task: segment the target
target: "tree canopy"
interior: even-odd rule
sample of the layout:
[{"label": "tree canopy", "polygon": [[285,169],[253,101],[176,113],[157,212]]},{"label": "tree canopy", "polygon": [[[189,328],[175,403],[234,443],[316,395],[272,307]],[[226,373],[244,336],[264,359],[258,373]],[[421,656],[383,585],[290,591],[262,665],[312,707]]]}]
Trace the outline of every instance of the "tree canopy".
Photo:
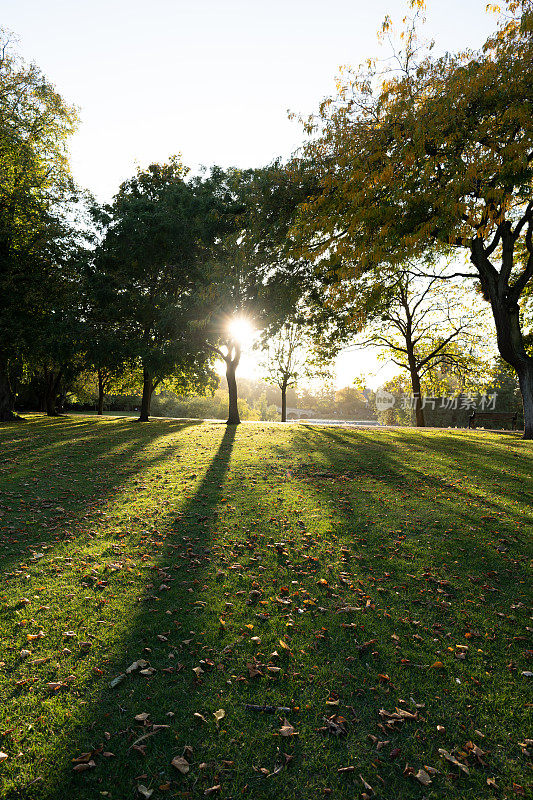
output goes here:
[{"label": "tree canopy", "polygon": [[[526,419],[526,437],[533,438],[533,363],[522,338],[519,303],[533,276],[533,132],[531,64],[533,60],[533,6],[530,0],[508,3],[497,30],[480,51],[434,57],[431,51],[420,53],[416,36],[417,19],[409,20],[393,65],[384,71],[372,60],[359,70],[350,70],[340,79],[336,96],[323,101],[317,118],[310,119],[306,129],[311,136],[301,158],[316,172],[321,188],[301,205],[297,230],[300,253],[316,259],[327,259],[344,276],[374,270],[386,264],[401,268],[405,261],[432,252],[449,253],[457,248],[468,256],[472,268],[458,268],[465,278],[478,281],[493,310],[500,355],[518,371]],[[424,4],[414,1],[409,4],[416,9]]]},{"label": "tree canopy", "polygon": [[73,187],[68,164],[67,142],[76,127],[77,117],[75,109],[66,103],[34,64],[25,64],[15,53],[13,38],[7,31],[0,31],[0,331],[0,421],[12,418],[16,382],[35,343],[41,319],[50,319],[46,306],[57,301],[53,295],[60,295],[69,279],[62,271],[74,238],[72,210],[69,206],[73,198]]}]

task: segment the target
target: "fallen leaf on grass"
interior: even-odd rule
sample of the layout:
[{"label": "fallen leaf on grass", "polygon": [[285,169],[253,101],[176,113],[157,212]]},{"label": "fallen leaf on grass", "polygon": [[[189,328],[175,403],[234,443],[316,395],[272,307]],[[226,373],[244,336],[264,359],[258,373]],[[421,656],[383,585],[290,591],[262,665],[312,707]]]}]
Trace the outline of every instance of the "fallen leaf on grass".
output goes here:
[{"label": "fallen leaf on grass", "polygon": [[88,763],[92,758],[94,754],[94,751],[91,751],[80,754],[78,757],[72,759],[74,764],[75,763]]},{"label": "fallen leaf on grass", "polygon": [[443,756],[448,762],[458,767],[466,774],[469,775],[469,770],[467,766],[463,764],[459,761],[447,751],[442,748],[438,749],[439,754]]},{"label": "fallen leaf on grass", "polygon": [[96,766],[95,762],[92,759],[85,763],[80,763],[76,764],[73,768],[73,770],[77,772],[81,772],[86,771],[95,767]]},{"label": "fallen leaf on grass", "polygon": [[213,715],[214,715],[217,728],[218,728],[220,722],[225,716],[225,710],[221,709],[215,711]]},{"label": "fallen leaf on grass", "polygon": [[135,717],[135,721],[140,723],[144,723],[148,718],[149,717],[149,713],[145,712],[144,712],[137,714]]},{"label": "fallen leaf on grass", "polygon": [[486,762],[482,758],[488,754],[472,742],[470,741],[465,744],[465,749],[468,754],[474,755],[480,765],[486,766]]},{"label": "fallen leaf on grass", "polygon": [[139,669],[143,669],[149,666],[149,662],[143,659],[139,659],[131,664],[126,670],[126,674],[130,674],[135,671]]},{"label": "fallen leaf on grass", "polygon": [[145,786],[141,784],[137,785],[137,790],[140,795],[147,800],[151,797],[154,791],[153,789],[149,789]]},{"label": "fallen leaf on grass", "polygon": [[366,782],[362,775],[359,775],[360,778],[366,791],[371,792],[369,793],[374,794],[374,791],[372,786]]},{"label": "fallen leaf on grass", "polygon": [[182,757],[177,756],[171,760],[171,765],[177,769],[181,774],[185,774],[189,772],[190,766],[188,762]]},{"label": "fallen leaf on grass", "polygon": [[412,776],[422,784],[422,785],[427,786],[432,783],[431,779],[427,772],[423,769],[419,769],[417,773]]},{"label": "fallen leaf on grass", "polygon": [[294,735],[298,735],[293,727],[285,718],[283,724],[279,731],[280,735],[284,737],[289,737]]},{"label": "fallen leaf on grass", "polygon": [[217,792],[221,790],[221,786],[222,785],[218,784],[209,788],[204,791],[204,795],[207,796]]},{"label": "fallen leaf on grass", "polygon": [[333,715],[330,717],[322,717],[326,724],[326,726],[319,729],[321,732],[330,733],[336,736],[347,735],[347,720],[343,717],[339,715]]},{"label": "fallen leaf on grass", "polygon": [[0,751],[0,762],[8,758],[9,757],[8,754],[2,751]]}]

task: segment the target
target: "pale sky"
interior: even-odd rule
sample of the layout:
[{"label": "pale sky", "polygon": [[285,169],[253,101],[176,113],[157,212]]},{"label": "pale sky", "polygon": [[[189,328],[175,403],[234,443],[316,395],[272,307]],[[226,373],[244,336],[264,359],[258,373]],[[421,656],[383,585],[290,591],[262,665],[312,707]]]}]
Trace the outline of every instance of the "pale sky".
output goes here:
[{"label": "pale sky", "polygon": [[[315,111],[321,99],[334,91],[334,79],[340,64],[356,64],[376,53],[376,34],[386,13],[400,22],[406,3],[393,0],[151,0],[0,0],[0,24],[18,35],[23,58],[35,61],[64,97],[79,107],[81,124],[71,146],[73,172],[78,183],[92,191],[100,200],[109,200],[122,182],[134,172],[136,164],[143,166],[181,151],[184,162],[196,171],[202,165],[250,167],[264,165],[277,156],[287,157],[303,140],[299,123],[288,119],[287,110],[307,114]],[[495,25],[494,17],[485,13],[486,0],[429,0],[427,34],[436,40],[439,51],[478,47]],[[349,353],[342,357],[338,373],[339,385],[345,385],[361,372],[378,371],[375,354]],[[377,384],[391,376],[382,368]]]}]

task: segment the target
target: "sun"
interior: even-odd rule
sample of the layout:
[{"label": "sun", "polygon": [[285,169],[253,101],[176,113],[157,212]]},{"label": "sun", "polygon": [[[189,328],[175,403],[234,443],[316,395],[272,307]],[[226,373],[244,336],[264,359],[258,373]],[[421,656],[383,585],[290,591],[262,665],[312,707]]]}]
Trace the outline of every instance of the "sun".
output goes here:
[{"label": "sun", "polygon": [[253,339],[255,331],[251,322],[244,317],[236,317],[229,323],[229,331],[232,338],[241,345],[245,345]]}]

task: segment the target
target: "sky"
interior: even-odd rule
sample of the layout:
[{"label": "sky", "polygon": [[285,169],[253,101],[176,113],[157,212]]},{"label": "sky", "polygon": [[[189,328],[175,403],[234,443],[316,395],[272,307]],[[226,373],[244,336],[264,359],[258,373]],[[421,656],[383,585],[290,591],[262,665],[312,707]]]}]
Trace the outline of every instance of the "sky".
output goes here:
[{"label": "sky", "polygon": [[[178,152],[195,173],[203,165],[249,167],[265,165],[278,156],[288,157],[303,140],[299,121],[288,119],[288,110],[305,116],[316,110],[321,99],[333,93],[339,65],[356,64],[377,53],[376,34],[386,13],[400,23],[407,3],[395,0],[146,0],[0,0],[0,24],[18,35],[20,52],[27,61],[35,61],[66,100],[78,106],[81,122],[71,144],[72,169],[77,182],[104,202],[110,200],[122,181],[132,175],[137,165],[144,166]],[[428,0],[426,35],[436,40],[438,50],[458,50],[481,45],[496,23],[485,11],[486,0]],[[371,352],[343,354],[337,366],[337,383],[345,385],[363,372],[374,387],[392,374]],[[243,369],[253,373],[253,357],[245,358]],[[380,370],[377,379],[369,375]]]}]

